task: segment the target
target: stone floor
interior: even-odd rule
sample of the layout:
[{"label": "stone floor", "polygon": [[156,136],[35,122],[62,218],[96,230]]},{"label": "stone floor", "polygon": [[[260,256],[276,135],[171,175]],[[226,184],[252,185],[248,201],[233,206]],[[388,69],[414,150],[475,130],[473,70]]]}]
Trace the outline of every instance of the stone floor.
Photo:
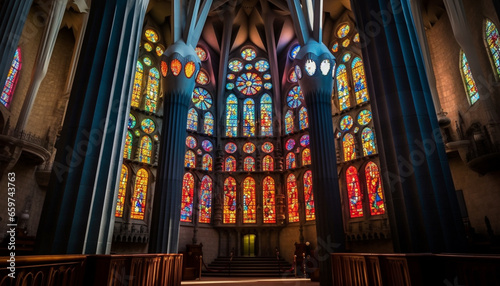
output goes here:
[{"label": "stone floor", "polygon": [[310,279],[296,278],[278,279],[280,278],[233,278],[205,277],[200,280],[188,281],[183,281],[180,285],[221,285],[225,286],[238,285],[254,285],[258,284],[260,286],[275,286],[273,285],[282,286],[319,286],[319,282],[311,282]]}]

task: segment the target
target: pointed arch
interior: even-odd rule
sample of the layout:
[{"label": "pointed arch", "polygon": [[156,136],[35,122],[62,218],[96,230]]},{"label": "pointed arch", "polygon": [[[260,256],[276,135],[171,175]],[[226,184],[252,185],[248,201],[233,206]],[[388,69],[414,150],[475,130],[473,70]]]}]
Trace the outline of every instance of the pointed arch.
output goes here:
[{"label": "pointed arch", "polygon": [[159,73],[157,69],[152,67],[149,71],[148,81],[147,86],[147,90],[145,104],[145,111],[149,112],[156,113],[157,107],[158,94],[159,86]]},{"label": "pointed arch", "polygon": [[299,221],[298,200],[298,192],[296,178],[294,174],[290,174],[287,178],[287,189],[288,215],[288,219],[290,223]]},{"label": "pointed arch", "polygon": [[350,107],[351,106],[349,96],[349,90],[347,73],[346,66],[342,64],[338,66],[336,75],[337,88],[339,103],[339,107],[341,111],[346,109]]},{"label": "pointed arch", "polygon": [[261,104],[261,110],[260,114],[261,118],[261,136],[272,136],[273,134],[272,124],[273,116],[272,100],[269,94],[264,94],[261,99],[260,106]]},{"label": "pointed arch", "polygon": [[210,223],[211,219],[211,206],[212,198],[213,182],[211,178],[206,175],[202,178],[200,191],[199,210],[199,222],[202,223]]},{"label": "pointed arch", "polygon": [[343,139],[343,145],[344,161],[348,161],[356,159],[355,141],[353,135],[349,133],[346,133]]},{"label": "pointed arch", "polygon": [[205,113],[204,122],[204,133],[208,135],[213,135],[214,133],[214,118],[211,112],[207,112]]},{"label": "pointed arch", "polygon": [[364,156],[368,156],[377,153],[375,143],[374,132],[368,127],[367,127],[363,129],[361,136],[362,141],[363,153]]},{"label": "pointed arch", "polygon": [[193,108],[191,108],[188,112],[187,125],[187,129],[193,131],[197,131],[198,129],[198,112]]},{"label": "pointed arch", "polygon": [[378,166],[373,162],[369,162],[365,168],[365,175],[367,187],[367,191],[369,199],[370,209],[370,215],[380,215],[385,213],[384,195],[383,195],[381,179]]},{"label": "pointed arch", "polygon": [[272,156],[268,155],[267,155],[263,158],[262,169],[264,171],[274,171],[274,160]]},{"label": "pointed arch", "polygon": [[346,172],[346,181],[348,193],[348,197],[350,213],[350,218],[363,217],[363,207],[362,205],[363,195],[360,188],[359,178],[357,170],[354,166],[350,166]]},{"label": "pointed arch", "polygon": [[286,134],[288,134],[293,133],[294,129],[294,117],[293,112],[292,110],[288,110],[285,116],[285,130]]},{"label": "pointed arch", "polygon": [[311,165],[311,156],[310,149],[308,148],[304,148],[304,150],[302,152],[302,165],[304,166]]},{"label": "pointed arch", "polygon": [[369,98],[366,81],[366,77],[363,63],[360,57],[356,57],[352,62],[352,76],[353,80],[356,99],[356,104],[360,104],[369,100]]},{"label": "pointed arch", "polygon": [[304,188],[305,213],[306,221],[310,221],[315,220],[315,209],[314,200],[313,189],[312,176],[312,172],[313,171],[310,170],[306,171],[303,178]]},{"label": "pointed arch", "polygon": [[296,168],[295,154],[293,152],[289,152],[286,156],[286,169],[292,169]]},{"label": "pointed arch", "polygon": [[152,142],[150,137],[146,135],[141,138],[139,153],[139,161],[141,162],[150,164],[151,163],[152,149]]},{"label": "pointed arch", "polygon": [[247,99],[244,101],[243,108],[243,136],[249,137],[251,136],[255,136],[255,104],[253,100],[251,99]]},{"label": "pointed arch", "polygon": [[195,168],[196,166],[196,157],[195,153],[191,150],[188,150],[185,155],[185,167],[190,168]]},{"label": "pointed arch", "polygon": [[255,159],[252,157],[249,156],[244,159],[244,171],[249,172],[255,171]]},{"label": "pointed arch", "polygon": [[11,66],[7,75],[7,78],[0,97],[0,101],[4,106],[8,108],[13,97],[17,84],[22,64],[21,59],[21,50],[19,46],[15,52],[13,60]]},{"label": "pointed arch", "polygon": [[255,180],[251,177],[247,177],[243,183],[243,223],[256,223],[256,201]]},{"label": "pointed arch", "polygon": [[226,136],[231,137],[236,137],[238,133],[238,101],[235,95],[234,94],[230,94],[227,99],[226,102]]},{"label": "pointed arch", "polygon": [[132,202],[131,219],[135,219],[142,220],[144,219],[148,186],[149,175],[145,168],[141,168],[137,173],[135,186],[132,198]]},{"label": "pointed arch", "polygon": [[490,20],[486,18],[485,25],[485,31],[484,35],[485,37],[485,42],[490,56],[490,60],[495,71],[500,78],[500,36],[497,28],[495,24]]},{"label": "pointed arch", "polygon": [[142,63],[139,61],[137,61],[136,70],[134,80],[133,91],[131,101],[131,106],[139,108],[141,100],[141,94],[143,77],[143,73],[144,69]]},{"label": "pointed arch", "polygon": [[224,199],[223,222],[226,223],[236,223],[236,197],[237,193],[236,186],[236,182],[234,178],[232,177],[228,177],[224,182]]},{"label": "pointed arch", "polygon": [[478,92],[476,83],[474,79],[466,56],[464,52],[462,51],[461,50],[460,55],[461,72],[464,84],[470,105],[473,105],[479,98],[479,94]]},{"label": "pointed arch", "polygon": [[129,131],[127,131],[126,136],[124,149],[123,158],[127,159],[131,159],[132,154],[133,136],[131,132]]},{"label": "pointed arch", "polygon": [[183,180],[182,194],[181,209],[181,216],[180,221],[185,222],[192,222],[193,203],[194,191],[194,176],[190,173],[189,172],[184,175]]},{"label": "pointed arch", "polygon": [[213,169],[213,160],[211,155],[207,154],[204,154],[202,160],[202,170],[208,171],[212,171]]},{"label": "pointed arch", "polygon": [[276,223],[275,202],[275,182],[273,178],[268,176],[263,179],[263,223]]},{"label": "pointed arch", "polygon": [[232,156],[228,156],[225,161],[224,167],[224,171],[229,172],[235,172],[236,170],[236,159]]},{"label": "pointed arch", "polygon": [[304,107],[302,107],[299,112],[299,126],[301,130],[303,130],[309,128],[309,124],[308,117],[307,109]]},{"label": "pointed arch", "polygon": [[126,190],[129,172],[127,166],[124,164],[122,164],[122,168],[120,177],[119,188],[115,213],[115,217],[120,217],[120,219],[123,215],[124,208],[125,202]]}]

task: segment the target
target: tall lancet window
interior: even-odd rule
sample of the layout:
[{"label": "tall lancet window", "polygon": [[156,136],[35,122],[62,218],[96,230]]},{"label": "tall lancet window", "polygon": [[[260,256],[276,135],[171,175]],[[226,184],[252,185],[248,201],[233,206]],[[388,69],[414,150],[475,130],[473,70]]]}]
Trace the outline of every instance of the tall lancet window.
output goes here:
[{"label": "tall lancet window", "polygon": [[256,200],[255,181],[252,177],[247,177],[243,183],[243,223],[256,223]]},{"label": "tall lancet window", "polygon": [[348,194],[350,214],[350,218],[363,217],[363,196],[360,187],[358,172],[354,166],[350,166],[346,172],[346,179]]},{"label": "tall lancet window", "polygon": [[255,136],[255,105],[253,100],[251,99],[247,99],[244,101],[243,108],[243,136],[247,137],[254,136]]},{"label": "tall lancet window", "polygon": [[312,176],[312,172],[309,170],[305,172],[303,180],[304,182],[304,194],[305,208],[305,212],[306,220],[308,221],[315,220],[315,211],[314,198],[313,191]]},{"label": "tall lancet window", "polygon": [[378,167],[375,163],[369,162],[365,168],[365,175],[370,207],[370,215],[380,215],[385,213],[384,195],[382,189],[382,184]]},{"label": "tall lancet window", "polygon": [[116,218],[117,217],[121,217],[123,216],[125,201],[126,191],[128,176],[128,168],[124,165],[126,164],[122,164],[122,168],[120,177],[119,188],[115,213]]},{"label": "tall lancet window", "polygon": [[232,95],[229,95],[226,101],[226,136],[231,137],[236,137],[238,133],[238,101],[235,95],[231,94]]},{"label": "tall lancet window", "polygon": [[142,86],[143,74],[144,69],[143,66],[140,61],[138,61],[136,66],[136,70],[134,80],[133,91],[132,95],[131,104],[132,107],[137,107],[137,109],[140,105],[141,99],[141,90]]},{"label": "tall lancet window", "polygon": [[159,73],[157,69],[156,68],[152,68],[149,72],[147,87],[146,97],[145,104],[145,111],[149,112],[156,113],[157,107],[158,96],[159,84]]},{"label": "tall lancet window", "polygon": [[11,101],[16,87],[19,76],[19,74],[21,67],[21,49],[17,48],[15,52],[14,58],[8,73],[7,77],[0,99],[0,103],[2,103],[5,107],[9,107]]},{"label": "tall lancet window", "polygon": [[288,201],[287,199],[288,205],[288,219],[290,223],[299,221],[299,213],[298,194],[297,183],[296,178],[294,174],[290,174],[287,179],[287,191]]},{"label": "tall lancet window", "polygon": [[360,104],[369,100],[369,99],[366,82],[366,78],[362,60],[358,57],[356,57],[352,62],[352,72],[355,92],[356,100],[356,104]]},{"label": "tall lancet window", "polygon": [[341,111],[346,109],[350,107],[349,92],[348,80],[346,66],[342,64],[338,66],[336,75],[337,81],[337,86],[338,96],[340,108]]},{"label": "tall lancet window", "polygon": [[137,173],[135,186],[134,191],[132,197],[132,203],[131,218],[134,219],[143,220],[145,215],[146,200],[147,196],[149,175],[147,171],[142,167]]},{"label": "tall lancet window", "polygon": [[474,79],[465,53],[462,50],[460,54],[461,71],[467,95],[469,99],[470,104],[473,105],[479,98],[479,94],[477,88],[476,83]]},{"label": "tall lancet window", "polygon": [[490,55],[490,59],[495,70],[498,76],[500,77],[500,36],[497,28],[495,24],[487,18],[485,25],[485,38],[487,46],[489,50]]},{"label": "tall lancet window", "polygon": [[273,178],[269,176],[263,180],[263,222],[266,223],[276,223],[275,202],[275,183]]},{"label": "tall lancet window", "polygon": [[272,114],[272,100],[268,93],[261,97],[261,114],[260,112],[261,120],[261,135],[264,136],[271,136],[273,135],[272,124],[273,115]]},{"label": "tall lancet window", "polygon": [[225,180],[224,185],[224,197],[223,222],[226,223],[235,223],[236,221],[236,182],[234,178],[233,177],[229,177]]},{"label": "tall lancet window", "polygon": [[202,223],[210,223],[211,219],[211,211],[212,195],[213,183],[212,179],[208,176],[204,176],[202,179],[201,184],[200,198],[199,205],[199,222]]},{"label": "tall lancet window", "polygon": [[193,208],[194,186],[194,178],[192,174],[190,173],[186,173],[183,178],[182,198],[181,207],[181,218],[180,220],[184,222],[192,222]]}]

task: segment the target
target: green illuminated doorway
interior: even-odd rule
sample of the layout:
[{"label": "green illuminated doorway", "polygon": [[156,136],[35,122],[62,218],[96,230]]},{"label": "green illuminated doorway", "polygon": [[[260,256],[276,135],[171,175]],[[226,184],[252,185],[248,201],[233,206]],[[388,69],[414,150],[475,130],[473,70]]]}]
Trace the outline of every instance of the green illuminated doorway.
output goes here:
[{"label": "green illuminated doorway", "polygon": [[243,236],[243,256],[256,256],[255,240],[256,236],[255,234],[248,234]]}]

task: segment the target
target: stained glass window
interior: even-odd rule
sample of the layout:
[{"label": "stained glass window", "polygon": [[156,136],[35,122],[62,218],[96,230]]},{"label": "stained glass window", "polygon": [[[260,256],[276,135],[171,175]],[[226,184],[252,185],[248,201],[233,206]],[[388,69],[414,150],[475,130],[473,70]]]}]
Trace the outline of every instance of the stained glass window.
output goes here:
[{"label": "stained glass window", "polygon": [[295,59],[295,58],[300,50],[301,46],[297,44],[290,50],[290,54],[289,55],[291,59]]},{"label": "stained glass window", "polygon": [[265,142],[262,146],[262,151],[266,153],[270,153],[273,152],[274,148],[273,144],[269,142]]},{"label": "stained glass window", "polygon": [[213,162],[212,158],[209,154],[205,154],[202,158],[202,170],[211,171],[213,170]]},{"label": "stained glass window", "polygon": [[340,128],[342,131],[346,131],[351,129],[354,123],[353,118],[349,115],[347,115],[343,117],[340,122]]},{"label": "stained glass window", "polygon": [[193,149],[197,147],[197,140],[192,136],[187,136],[186,139],[186,146],[191,149]]},{"label": "stained glass window", "polygon": [[366,79],[365,72],[362,60],[358,57],[357,57],[353,60],[352,65],[352,72],[355,92],[356,100],[357,104],[360,104],[369,100],[368,92],[366,83]]},{"label": "stained glass window", "polygon": [[286,157],[286,169],[292,169],[296,168],[295,154],[293,152],[289,152]]},{"label": "stained glass window", "polygon": [[188,150],[185,155],[185,167],[190,168],[195,168],[196,166],[196,156],[194,152],[190,150]]},{"label": "stained glass window", "polygon": [[123,157],[127,159],[131,159],[133,139],[133,136],[131,132],[129,131],[127,131],[125,143],[124,152]]},{"label": "stained glass window", "polygon": [[364,110],[359,113],[357,118],[358,124],[363,126],[366,125],[370,123],[372,119],[372,113],[368,110]]},{"label": "stained glass window", "polygon": [[246,157],[244,160],[244,171],[251,172],[251,171],[255,171],[255,159],[251,157]]},{"label": "stained glass window", "polygon": [[165,50],[163,46],[162,45],[158,45],[155,50],[157,55],[160,57],[162,56]]},{"label": "stained glass window", "polygon": [[239,72],[243,69],[243,65],[241,61],[237,60],[233,60],[228,64],[228,68],[232,71],[235,72]]},{"label": "stained glass window", "polygon": [[140,143],[139,156],[139,161],[142,162],[147,163],[151,163],[152,147],[152,142],[149,136],[143,136]]},{"label": "stained glass window", "polygon": [[136,66],[136,71],[134,81],[132,97],[131,102],[131,106],[134,107],[138,107],[140,106],[141,96],[141,91],[143,76],[143,66],[138,60]]},{"label": "stained glass window", "polygon": [[230,177],[228,177],[224,182],[224,199],[223,222],[225,223],[236,223],[236,182],[234,178]]},{"label": "stained glass window", "polygon": [[231,137],[236,137],[238,132],[238,101],[235,95],[233,94],[232,94],[228,96],[226,103],[226,136]]},{"label": "stained glass window", "polygon": [[361,137],[362,138],[363,154],[365,156],[371,155],[376,153],[376,151],[375,140],[373,131],[369,128],[367,127],[363,129]]},{"label": "stained glass window", "polygon": [[265,60],[260,60],[255,63],[255,69],[260,72],[266,72],[269,68],[269,63]]},{"label": "stained glass window", "polygon": [[136,120],[135,116],[131,113],[129,115],[128,124],[128,128],[130,129],[134,128],[136,124]]},{"label": "stained glass window", "polygon": [[213,149],[213,144],[208,140],[204,140],[202,143],[202,148],[207,152],[211,152]]},{"label": "stained glass window", "polygon": [[153,48],[151,45],[152,44],[146,43],[145,42],[144,47],[146,50],[146,51],[151,52]]},{"label": "stained glass window", "polygon": [[211,219],[211,206],[212,198],[213,182],[212,180],[209,176],[205,176],[202,178],[200,191],[199,210],[199,222],[202,223],[210,223]]},{"label": "stained glass window", "polygon": [[146,119],[144,119],[141,123],[141,128],[145,133],[150,134],[154,132],[156,127],[154,121],[148,118]]},{"label": "stained glass window", "polygon": [[344,24],[338,29],[337,33],[337,37],[339,38],[343,38],[347,36],[350,31],[350,26],[348,24]]},{"label": "stained glass window", "polygon": [[157,33],[153,30],[152,29],[148,29],[145,31],[145,35],[148,41],[155,43],[157,42],[159,38]]},{"label": "stained glass window", "polygon": [[301,90],[300,86],[295,86],[288,92],[287,99],[287,103],[289,107],[294,108],[299,107],[304,99],[303,94]]},{"label": "stained glass window", "polygon": [[334,53],[338,52],[339,48],[339,44],[337,41],[332,47],[331,49],[333,53]]},{"label": "stained glass window", "polygon": [[355,145],[355,141],[353,135],[349,133],[348,133],[344,136],[343,141],[343,145],[344,161],[348,161],[356,159]]},{"label": "stained glass window", "polygon": [[288,139],[285,144],[285,146],[286,150],[290,151],[291,150],[294,148],[295,144],[295,140],[293,139]]},{"label": "stained glass window", "polygon": [[289,75],[289,82],[293,83],[297,83],[298,81],[298,79],[296,73],[294,69],[292,69]]},{"label": "stained glass window", "polygon": [[252,177],[247,177],[243,183],[243,223],[256,223],[256,202],[255,181]]},{"label": "stained glass window", "polygon": [[253,65],[251,64],[246,64],[245,67],[246,70],[249,70],[253,69]]},{"label": "stained glass window", "polygon": [[255,152],[256,148],[254,144],[250,142],[246,142],[248,143],[245,143],[243,147],[243,151],[248,154],[253,154],[251,153]]},{"label": "stained glass window", "polygon": [[192,108],[188,111],[187,128],[187,129],[193,131],[197,131],[198,127],[198,115],[197,111],[193,108]]},{"label": "stained glass window", "polygon": [[294,121],[293,112],[292,110],[288,110],[285,116],[285,128],[286,134],[289,134],[293,132],[294,130]]},{"label": "stained glass window", "polygon": [[274,159],[270,155],[266,155],[263,159],[262,164],[262,170],[265,171],[274,171]]},{"label": "stained glass window", "polygon": [[310,150],[309,148],[305,148],[302,152],[302,166],[311,165],[311,157]]},{"label": "stained glass window", "polygon": [[230,154],[232,154],[236,152],[237,150],[237,145],[235,143],[231,142],[230,142],[225,145],[225,151]]},{"label": "stained glass window", "polygon": [[468,61],[464,52],[462,50],[461,52],[461,69],[464,82],[466,89],[467,94],[469,98],[470,102],[471,105],[475,103],[479,99],[479,95],[476,84],[470,69]]},{"label": "stained glass window", "polygon": [[492,61],[498,76],[500,76],[500,38],[498,30],[494,23],[488,19],[486,21],[485,33],[487,45],[488,45],[491,57],[491,61]]},{"label": "stained glass window", "polygon": [[236,159],[232,156],[228,156],[225,161],[224,167],[224,171],[229,172],[235,172],[236,170]]},{"label": "stained glass window", "polygon": [[253,60],[256,56],[256,51],[254,49],[250,48],[246,48],[246,49],[242,51],[241,56],[244,59],[248,61],[249,61]]},{"label": "stained glass window", "polygon": [[346,180],[348,192],[348,196],[350,209],[350,218],[363,217],[363,207],[362,205],[363,195],[360,188],[358,173],[354,166],[350,166],[346,172]]},{"label": "stained glass window", "polygon": [[187,78],[191,78],[195,72],[196,70],[196,64],[195,66],[194,62],[191,61],[185,64],[184,71]]},{"label": "stained glass window", "polygon": [[261,99],[261,135],[264,136],[271,136],[273,135],[272,124],[272,100],[269,94],[265,94]]},{"label": "stained glass window", "polygon": [[132,197],[132,202],[131,219],[136,219],[143,220],[144,218],[146,202],[146,198],[148,189],[148,180],[149,174],[145,169],[141,168],[137,173],[135,186],[134,191]]},{"label": "stained glass window", "polygon": [[123,215],[125,200],[126,191],[128,176],[128,168],[123,164],[122,163],[122,168],[120,178],[118,195],[117,199],[117,203],[115,213],[115,217],[122,217]]},{"label": "stained glass window", "polygon": [[148,82],[147,89],[145,105],[145,111],[155,113],[157,108],[157,101],[159,85],[159,73],[157,69],[156,68],[152,68],[149,72]]},{"label": "stained glass window", "polygon": [[180,221],[185,222],[192,222],[193,207],[194,189],[194,178],[192,174],[190,173],[186,173],[183,178],[182,198],[181,205],[181,216]]},{"label": "stained glass window", "polygon": [[276,223],[275,204],[275,184],[274,179],[268,176],[268,177],[264,178],[263,183],[263,222],[266,223]]},{"label": "stained glass window", "polygon": [[343,62],[347,62],[351,59],[351,55],[350,53],[346,53],[342,58]]},{"label": "stained glass window", "polygon": [[287,179],[287,192],[288,214],[288,219],[290,223],[299,221],[299,215],[298,196],[298,192],[296,178],[293,174],[290,174]]},{"label": "stained glass window", "polygon": [[213,135],[214,127],[214,120],[213,116],[210,112],[206,112],[208,113],[205,113],[204,124],[204,133],[208,135]]},{"label": "stained glass window", "polygon": [[200,70],[197,76],[196,81],[197,83],[201,85],[205,85],[208,84],[209,80],[209,78],[206,72],[202,70]]},{"label": "stained glass window", "polygon": [[206,51],[202,48],[198,46],[195,49],[195,51],[200,60],[203,61],[207,60],[207,55]]},{"label": "stained glass window", "polygon": [[213,102],[210,93],[206,90],[200,87],[196,87],[193,92],[192,101],[195,104],[195,108],[196,107],[202,110],[206,110],[210,108],[211,107]]},{"label": "stained glass window", "polygon": [[304,107],[302,107],[299,112],[299,125],[301,130],[303,130],[309,127],[308,118],[307,109]]},{"label": "stained glass window", "polygon": [[236,86],[238,90],[239,91],[243,94],[249,96],[255,95],[256,94],[261,90],[262,86],[262,80],[256,73],[252,73],[248,72],[242,74],[237,78],[236,82]]},{"label": "stained glass window", "polygon": [[347,73],[345,65],[340,65],[337,69],[337,87],[339,102],[340,110],[344,110],[350,107],[349,92]]},{"label": "stained glass window", "polygon": [[350,41],[351,40],[347,39],[343,41],[342,46],[345,48],[349,46],[350,45]]},{"label": "stained glass window", "polygon": [[385,209],[384,198],[382,190],[382,185],[379,170],[376,164],[370,161],[365,168],[365,174],[370,207],[370,215],[380,215],[385,213]]},{"label": "stained glass window", "polygon": [[255,105],[253,100],[251,99],[247,99],[244,101],[243,108],[243,136],[251,137],[249,136],[255,136]]},{"label": "stained glass window", "polygon": [[161,62],[161,68],[162,76],[165,77],[167,76],[168,71],[168,67],[166,62],[162,61]]},{"label": "stained glass window", "polygon": [[148,57],[144,57],[143,61],[146,66],[151,66],[152,64],[152,62],[150,58]]},{"label": "stained glass window", "polygon": [[303,178],[304,184],[304,193],[305,209],[305,213],[306,221],[316,220],[315,219],[315,208],[314,201],[313,188],[312,177],[312,173],[309,169],[308,171],[306,171]]}]

